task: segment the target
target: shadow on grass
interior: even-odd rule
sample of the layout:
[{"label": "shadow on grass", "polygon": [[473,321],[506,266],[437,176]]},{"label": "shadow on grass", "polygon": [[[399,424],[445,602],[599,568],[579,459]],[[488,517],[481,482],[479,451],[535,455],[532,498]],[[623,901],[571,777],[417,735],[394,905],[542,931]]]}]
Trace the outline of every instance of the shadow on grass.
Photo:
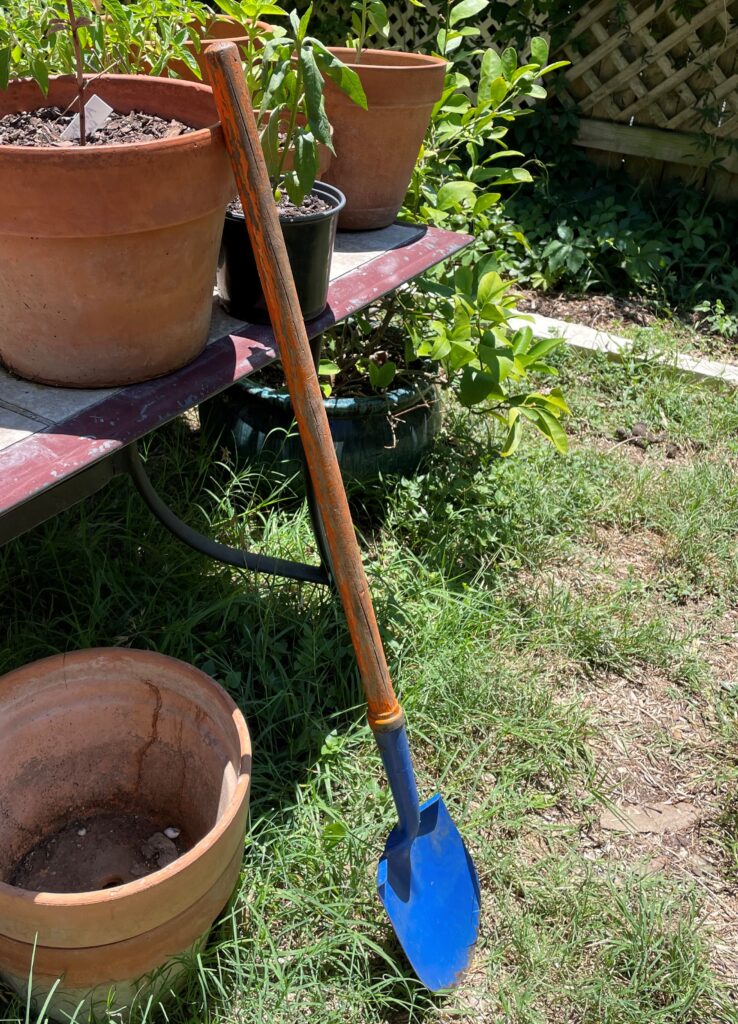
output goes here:
[{"label": "shadow on grass", "polygon": [[[53,653],[96,646],[125,646],[156,650],[198,666],[219,680],[245,713],[255,747],[250,830],[241,888],[200,959],[192,968],[180,999],[168,1013],[170,1020],[230,1019],[234,1001],[271,1011],[277,1015],[290,1009],[279,961],[294,939],[289,918],[275,926],[280,901],[288,897],[300,921],[294,934],[308,932],[311,884],[340,889],[343,857],[333,857],[323,838],[322,818],[302,827],[302,836],[293,842],[304,862],[303,871],[290,852],[290,840],[304,795],[331,760],[330,740],[356,732],[363,706],[355,659],[339,608],[328,590],[256,577],[211,562],[176,542],[152,519],[127,480],[116,480],[104,491],[0,549],[0,619],[5,627],[0,672]],[[179,422],[149,443],[149,469],[166,499],[190,519],[237,520],[237,508],[224,489],[228,467],[213,468],[211,453]],[[359,928],[363,982],[380,1002],[397,1005],[415,1003],[419,998],[389,927],[377,928],[382,916],[368,874],[364,874],[360,903],[377,902]],[[325,923],[332,918],[328,892],[314,955],[315,983],[337,955]],[[0,992],[0,1018],[25,1020],[25,1009],[5,991]],[[348,934],[352,905],[338,897],[346,920],[338,925],[342,943]],[[288,518],[295,510],[295,497],[289,494],[273,503]],[[261,508],[273,507],[262,479],[254,492]],[[352,983],[347,960],[336,985]],[[378,859],[382,849],[372,841],[367,857]],[[331,797],[321,790],[322,814]],[[297,531],[310,534],[304,520]],[[307,909],[298,909],[304,895]]]}]

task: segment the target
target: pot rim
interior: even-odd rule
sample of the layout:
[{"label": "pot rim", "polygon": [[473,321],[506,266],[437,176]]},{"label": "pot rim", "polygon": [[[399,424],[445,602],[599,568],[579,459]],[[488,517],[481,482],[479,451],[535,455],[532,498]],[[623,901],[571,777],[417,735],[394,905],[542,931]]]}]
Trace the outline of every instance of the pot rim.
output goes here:
[{"label": "pot rim", "polygon": [[[299,217],[289,217],[279,213],[280,223],[298,227],[315,223],[339,215],[346,205],[346,197],[337,187],[325,182],[316,181],[310,193],[317,193],[323,198],[331,200],[333,204],[329,210],[325,210]],[[226,218],[238,223],[243,223],[245,219],[244,213],[235,213],[226,210]]]},{"label": "pot rim", "polygon": [[[351,66],[375,70],[398,71],[419,73],[437,70],[440,66],[448,67],[450,62],[440,57],[399,50],[368,48],[362,49],[362,58],[360,63],[346,59],[356,55],[356,50],[352,47],[328,47],[329,51]],[[372,62],[371,57],[381,57],[382,61]]]},{"label": "pot rim", "polygon": [[[9,900],[18,900],[51,909],[76,909],[109,904],[149,890],[187,870],[206,850],[215,845],[228,830],[239,811],[250,785],[252,748],[248,727],[242,713],[228,693],[203,671],[188,663],[158,652],[135,648],[98,647],[49,656],[13,670],[0,678],[0,686],[28,671],[31,666],[54,665],[65,667],[70,663],[81,662],[114,652],[124,655],[134,661],[144,662],[154,660],[179,672],[186,671],[197,677],[207,695],[208,701],[220,702],[229,714],[238,737],[241,763],[234,792],[218,820],[193,847],[171,864],[139,879],[109,889],[93,890],[81,893],[61,893],[29,890],[0,881],[0,896]],[[249,767],[244,771],[244,761]]]},{"label": "pot rim", "polygon": [[[322,400],[328,414],[347,418],[354,415],[365,415],[403,409],[413,401],[420,399],[430,399],[438,389],[434,380],[420,381],[416,387],[405,386],[388,389],[384,395],[374,395],[328,398]],[[265,385],[259,385],[245,378],[235,384],[255,397],[287,409],[291,403],[290,393]]]},{"label": "pot rim", "polygon": [[[249,38],[243,33],[225,37],[209,37],[206,32],[215,24],[223,24],[242,29],[246,27],[243,23],[239,22],[237,18],[227,15],[214,13],[213,17],[208,20],[203,26],[205,34],[199,37],[203,51],[209,45],[215,42],[231,42],[242,41]],[[264,31],[270,31],[274,26],[260,19],[256,19],[256,27]]]},{"label": "pot rim", "polygon": [[[4,155],[13,156],[33,154],[33,158],[41,160],[56,159],[87,161],[100,160],[107,154],[118,154],[129,151],[135,153],[160,151],[164,149],[187,148],[199,145],[221,127],[217,116],[212,124],[176,137],[129,143],[118,143],[101,146],[77,146],[71,147],[41,146],[37,147],[12,144],[0,144],[0,161]],[[212,94],[211,87],[201,82],[194,82],[182,79],[142,75],[84,75],[87,82],[128,82],[135,88],[144,89],[147,82],[165,83],[174,88],[196,89]],[[58,75],[49,77],[49,84],[66,81],[75,82],[74,77],[70,75]],[[11,92],[14,85],[28,84],[34,80],[28,78],[11,80],[5,92]]]}]

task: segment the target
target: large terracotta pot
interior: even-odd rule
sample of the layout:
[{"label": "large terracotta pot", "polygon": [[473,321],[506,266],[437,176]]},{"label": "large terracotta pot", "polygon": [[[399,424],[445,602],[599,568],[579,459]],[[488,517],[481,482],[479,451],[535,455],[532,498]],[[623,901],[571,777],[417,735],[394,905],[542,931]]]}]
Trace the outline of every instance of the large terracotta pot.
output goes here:
[{"label": "large terracotta pot", "polygon": [[[199,34],[201,42],[201,49],[197,49],[194,43],[188,43],[187,47],[194,55],[201,72],[203,82],[208,82],[204,56],[204,52],[208,43],[218,40],[223,40],[236,43],[244,55],[248,48],[247,29],[235,19],[221,16],[213,19],[201,27]],[[191,81],[198,81],[197,77],[183,61],[174,60],[168,63],[170,71],[184,80]],[[257,21],[256,26],[260,33],[271,31],[271,25],[262,21]],[[260,45],[257,38],[257,46]]]},{"label": "large terracotta pot", "polygon": [[[217,260],[224,209],[236,190],[209,86],[141,76],[111,76],[94,80],[94,91],[120,112],[136,110],[179,120],[199,130],[179,137],[129,145],[41,148],[0,146],[0,361],[21,376],[46,383],[80,387],[115,386],[148,379],[170,372],[194,359],[206,344],[211,310],[212,285]],[[16,82],[0,95],[0,114],[50,105],[66,108],[76,94],[72,79],[60,78],[52,81],[46,98],[32,81]]]},{"label": "large terracotta pot", "polygon": [[[0,678],[0,975],[24,995],[33,960],[33,998],[43,1000],[57,979],[62,979],[52,998],[50,1013],[59,1020],[82,1000],[84,1011],[77,1020],[105,1005],[111,991],[115,1009],[130,1010],[132,1000],[155,996],[175,984],[183,962],[171,960],[200,945],[234,889],[242,860],[250,784],[251,746],[245,721],[229,696],[205,674],[179,661],[150,652],[121,649],[99,649],[47,658]],[[123,814],[140,814],[181,828],[195,845],[169,865],[136,880],[92,878],[98,888],[83,892],[35,892],[8,884],[17,864],[37,842],[71,821],[90,820],[110,810]],[[80,840],[80,857],[96,865],[96,852]]]},{"label": "large terracotta pot", "polygon": [[394,51],[364,50],[359,64],[354,50],[347,48],[332,48],[332,52],[359,74],[368,102],[367,112],[354,104],[330,81],[326,82],[324,95],[327,115],[333,129],[333,140],[336,154],[325,177],[326,181],[335,185],[345,194],[347,201],[338,228],[349,230],[379,229],[392,223],[403,202],[431,115],[433,107],[442,93],[447,62],[435,57]]}]

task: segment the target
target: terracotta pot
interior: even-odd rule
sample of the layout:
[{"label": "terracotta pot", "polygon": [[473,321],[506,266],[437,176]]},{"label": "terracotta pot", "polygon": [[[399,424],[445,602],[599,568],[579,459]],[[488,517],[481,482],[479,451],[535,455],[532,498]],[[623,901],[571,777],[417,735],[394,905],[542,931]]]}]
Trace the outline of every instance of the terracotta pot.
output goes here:
[{"label": "terracotta pot", "polygon": [[[236,43],[244,55],[248,48],[248,40],[245,26],[233,18],[225,17],[214,18],[204,26],[199,34],[202,48],[198,51],[194,43],[188,43],[187,47],[194,55],[202,74],[202,80],[208,82],[204,56],[204,51],[208,43],[217,40],[224,40]],[[197,77],[183,61],[172,60],[168,65],[171,72],[181,79],[189,81],[198,81]],[[271,31],[272,26],[262,21],[257,21],[256,25],[261,33]]]},{"label": "terracotta pot", "polygon": [[[95,80],[94,91],[119,111],[137,110],[179,120],[200,130],[183,136],[151,142],[101,147],[37,148],[0,145],[0,361],[21,376],[46,383],[80,387],[114,386],[149,379],[172,371],[195,358],[207,342],[213,284],[224,209],[234,192],[233,180],[210,88],[203,85],[141,76],[112,76]],[[52,80],[46,99],[32,81],[16,82],[0,95],[0,114],[50,105],[66,107],[76,94],[71,78]]]},{"label": "terracotta pot", "polygon": [[442,95],[446,62],[436,57],[392,51],[364,50],[357,65],[355,50],[332,47],[331,51],[358,73],[367,97],[369,110],[365,111],[349,100],[330,80],[325,83],[325,101],[327,116],[333,128],[333,138],[336,154],[324,179],[337,186],[346,196],[347,202],[338,227],[347,230],[365,230],[385,227],[392,223],[403,202],[431,115],[433,107]]},{"label": "terracotta pot", "polygon": [[[205,674],[181,662],[155,653],[121,649],[99,649],[47,658],[0,678],[0,901],[0,975],[24,995],[33,957],[33,997],[43,999],[59,977],[63,980],[52,997],[51,1012],[57,1017],[84,1001],[85,1011],[104,1005],[110,991],[115,991],[115,1006],[129,1008],[133,997],[145,998],[173,985],[184,966],[172,959],[200,945],[236,886],[242,858],[250,787],[251,749],[247,726],[231,698]],[[68,824],[109,812],[144,815],[151,820],[182,829],[193,845],[171,864],[137,880],[90,878],[98,887],[79,893],[29,891],[9,883],[17,864],[37,842]],[[85,863],[97,865],[94,848],[86,848]]]}]

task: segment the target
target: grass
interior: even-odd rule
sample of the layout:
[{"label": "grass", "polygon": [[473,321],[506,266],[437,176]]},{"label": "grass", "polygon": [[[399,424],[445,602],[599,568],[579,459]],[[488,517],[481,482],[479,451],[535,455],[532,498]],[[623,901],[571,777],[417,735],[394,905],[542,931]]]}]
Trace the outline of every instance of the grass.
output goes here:
[{"label": "grass", "polygon": [[[573,407],[571,455],[561,459],[535,437],[511,461],[494,458],[481,420],[449,410],[447,429],[425,474],[413,481],[387,482],[351,497],[393,675],[406,707],[422,794],[442,791],[478,865],[484,899],[482,929],[475,963],[465,984],[449,996],[431,997],[416,983],[385,921],[374,890],[373,872],[395,814],[364,717],[360,686],[341,615],[329,595],[319,589],[262,579],[214,564],[180,546],[151,519],[125,480],[0,550],[1,671],[56,651],[109,643],[156,649],[201,666],[222,683],[248,715],[255,751],[251,819],[239,891],[173,1006],[134,1013],[134,1018],[189,1023],[400,1024],[458,1021],[522,1024],[728,1024],[737,1021],[734,958],[724,951],[738,936],[715,910],[715,901],[735,911],[738,700],[724,684],[735,642],[729,620],[738,584],[736,552],[738,399],[732,392],[688,383],[662,368],[563,353],[559,358],[562,383]],[[155,483],[183,516],[217,535],[289,557],[316,558],[307,514],[288,486],[275,489],[252,471],[237,472],[181,421],[151,438],[147,462]],[[684,858],[659,839],[604,834],[598,825],[603,803],[652,784],[700,804],[704,815]],[[679,454],[667,460],[662,444],[643,451],[615,440],[616,429],[639,420],[665,434]],[[25,1009],[8,994],[0,1018],[25,1020]],[[695,850],[710,864],[710,874],[681,870]],[[641,700],[654,722],[634,718]],[[613,743],[626,736],[628,757]]]}]

